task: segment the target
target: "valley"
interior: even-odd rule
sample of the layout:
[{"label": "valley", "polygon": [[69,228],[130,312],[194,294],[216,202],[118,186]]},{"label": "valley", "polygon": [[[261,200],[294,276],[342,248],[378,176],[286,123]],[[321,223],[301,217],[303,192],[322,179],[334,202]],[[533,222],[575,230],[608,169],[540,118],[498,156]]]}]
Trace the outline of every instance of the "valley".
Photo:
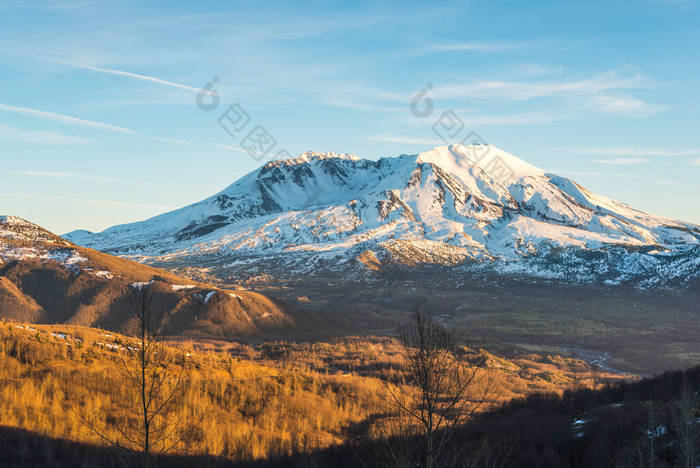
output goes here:
[{"label": "valley", "polygon": [[323,318],[330,327],[301,333],[303,339],[348,334],[395,334],[398,323],[410,312],[420,308],[431,311],[440,322],[458,331],[466,342],[486,341],[487,348],[504,352],[520,349],[569,355],[591,360],[608,353],[607,365],[622,372],[645,375],[652,375],[671,368],[679,368],[696,363],[700,355],[700,312],[697,295],[688,291],[641,291],[633,288],[613,287],[602,288],[583,285],[563,285],[523,278],[509,278],[507,282],[498,276],[486,277],[475,275],[454,283],[438,272],[370,278],[349,283],[337,278],[299,278],[278,284],[270,282],[256,284],[256,289],[287,304],[308,310]]}]

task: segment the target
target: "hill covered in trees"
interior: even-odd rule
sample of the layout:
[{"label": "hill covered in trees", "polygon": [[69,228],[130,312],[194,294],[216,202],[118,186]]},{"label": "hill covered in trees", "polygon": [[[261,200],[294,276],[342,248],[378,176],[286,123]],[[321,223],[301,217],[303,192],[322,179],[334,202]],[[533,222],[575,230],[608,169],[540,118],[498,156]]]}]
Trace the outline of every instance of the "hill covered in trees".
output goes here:
[{"label": "hill covered in trees", "polygon": [[[166,466],[179,463],[190,465],[280,464],[284,467],[293,460],[333,457],[345,451],[372,461],[371,446],[401,433],[401,420],[387,396],[387,379],[406,396],[418,391],[408,380],[402,363],[401,348],[396,339],[349,337],[325,343],[263,343],[259,345],[203,346],[196,341],[181,341],[168,348],[181,356],[176,365],[186,370],[170,416],[181,423],[174,449],[163,461]],[[112,446],[100,437],[119,438],[116,424],[124,414],[115,395],[128,388],[120,368],[121,358],[137,348],[133,338],[97,329],[74,326],[5,323],[0,326],[0,423],[5,444],[0,463],[13,466],[76,466],[77,462],[103,466],[121,466]],[[580,360],[528,354],[506,359],[483,351],[461,348],[466,358],[479,360],[478,380],[494,387],[483,409],[495,408],[503,402],[539,391],[560,395],[571,386],[590,387],[615,375],[601,373]]]}]

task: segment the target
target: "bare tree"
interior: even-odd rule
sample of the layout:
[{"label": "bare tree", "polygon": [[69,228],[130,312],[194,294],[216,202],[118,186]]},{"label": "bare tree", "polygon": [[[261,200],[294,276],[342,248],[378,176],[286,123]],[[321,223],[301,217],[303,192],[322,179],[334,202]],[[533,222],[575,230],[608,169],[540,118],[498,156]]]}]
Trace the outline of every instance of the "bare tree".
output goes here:
[{"label": "bare tree", "polygon": [[459,353],[454,334],[432,318],[430,314],[420,311],[415,313],[409,325],[403,328],[400,335],[407,379],[417,390],[414,395],[403,395],[397,389],[387,382],[387,388],[395,406],[419,427],[425,443],[419,463],[426,468],[432,468],[436,466],[454,466],[461,455],[454,445],[449,443],[455,428],[469,420],[486,400],[490,387],[489,382],[480,382],[477,378],[483,355],[478,358],[476,362],[471,362]]},{"label": "bare tree", "polygon": [[678,438],[679,466],[686,468],[695,468],[699,462],[698,449],[698,445],[699,431],[696,413],[698,410],[698,395],[691,387],[685,374],[683,374],[679,398],[675,404],[674,420],[673,425]]},{"label": "bare tree", "polygon": [[661,412],[654,401],[650,400],[645,403],[646,421],[640,424],[636,436],[636,441],[623,451],[620,455],[618,459],[614,460],[614,464],[619,467],[654,468],[659,450],[660,440],[666,432],[666,428],[663,424]]},{"label": "bare tree", "polygon": [[90,424],[91,429],[101,438],[116,448],[120,459],[125,466],[132,466],[125,460],[131,454],[135,454],[139,467],[152,468],[157,458],[168,452],[181,442],[186,432],[183,423],[174,416],[174,402],[180,390],[186,365],[185,356],[164,344],[162,332],[163,314],[152,305],[152,293],[149,285],[133,285],[129,295],[129,301],[133,314],[131,322],[136,342],[127,344],[119,356],[119,369],[126,385],[121,388],[115,388],[113,403],[120,411],[120,416],[110,423],[120,436],[116,438],[107,436],[104,430],[97,429],[94,424]]}]

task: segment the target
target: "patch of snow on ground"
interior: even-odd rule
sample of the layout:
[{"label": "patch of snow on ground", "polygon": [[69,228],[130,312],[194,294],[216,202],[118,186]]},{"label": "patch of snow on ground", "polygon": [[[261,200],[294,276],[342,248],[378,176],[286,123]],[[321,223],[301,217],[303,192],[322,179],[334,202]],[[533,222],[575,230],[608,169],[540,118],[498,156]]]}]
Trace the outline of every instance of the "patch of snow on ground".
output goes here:
[{"label": "patch of snow on ground", "polygon": [[113,274],[111,272],[107,271],[96,271],[92,274],[95,276],[107,279],[111,279],[113,278]]},{"label": "patch of snow on ground", "polygon": [[76,250],[70,249],[46,250],[41,250],[34,247],[16,247],[0,244],[0,257],[3,261],[24,260],[29,259],[45,261],[53,261],[58,263],[74,272],[77,272],[79,264],[87,261],[87,258],[80,255]]},{"label": "patch of snow on ground", "polygon": [[667,428],[663,425],[661,425],[652,430],[650,429],[646,429],[646,433],[649,438],[658,438],[667,433]]},{"label": "patch of snow on ground", "polygon": [[207,304],[216,293],[216,291],[211,291],[206,295],[204,299],[204,303]]}]

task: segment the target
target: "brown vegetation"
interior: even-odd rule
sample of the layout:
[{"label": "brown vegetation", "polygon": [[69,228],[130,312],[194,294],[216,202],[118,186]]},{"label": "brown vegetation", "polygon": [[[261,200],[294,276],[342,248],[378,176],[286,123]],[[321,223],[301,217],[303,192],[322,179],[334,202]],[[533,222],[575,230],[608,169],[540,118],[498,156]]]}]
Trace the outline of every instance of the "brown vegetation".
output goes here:
[{"label": "brown vegetation", "polygon": [[133,466],[128,459],[134,457],[140,467],[149,468],[154,465],[154,461],[168,453],[187,437],[187,431],[197,429],[197,424],[193,421],[186,424],[176,414],[175,402],[180,392],[183,377],[187,370],[187,360],[182,350],[167,347],[162,339],[163,314],[152,306],[152,293],[150,287],[142,286],[132,290],[129,299],[131,304],[135,346],[119,349],[119,369],[125,385],[112,395],[112,406],[122,410],[122,417],[114,421],[105,421],[104,425],[117,430],[120,438],[114,439],[105,435],[102,424],[90,422],[101,419],[93,414],[85,414],[82,419],[100,439],[109,443],[116,449],[116,453],[125,467]]},{"label": "brown vegetation", "polygon": [[[196,422],[197,429],[189,432],[176,449],[177,453],[201,454],[233,460],[258,459],[313,450],[345,442],[359,435],[371,437],[385,433],[382,424],[394,414],[378,377],[389,371],[406,392],[413,391],[401,369],[400,346],[395,340],[387,338],[360,339],[349,338],[330,343],[303,344],[269,343],[254,347],[230,343],[205,350],[195,350],[193,341],[183,343],[180,348],[188,354],[188,371],[183,376],[181,393],[176,398],[173,417],[185,422]],[[25,429],[44,436],[94,444],[104,443],[81,421],[80,414],[97,415],[107,437],[116,439],[120,435],[114,423],[124,416],[122,410],[113,404],[113,394],[126,386],[119,371],[120,355],[136,345],[132,339],[109,332],[75,326],[22,325],[6,323],[0,326],[0,424]],[[512,361],[487,354],[483,369],[494,382],[494,403],[515,395],[524,395],[536,390],[562,391],[569,386],[592,384],[591,367],[580,361],[550,357],[522,356]]]},{"label": "brown vegetation", "polygon": [[[175,451],[220,456],[232,459],[255,459],[323,447],[344,441],[344,429],[381,410],[375,394],[380,385],[373,379],[352,378],[276,369],[222,355],[189,351],[188,372],[182,376],[181,391],[173,405],[177,412],[173,417],[186,422],[201,421],[201,415],[207,415],[195,431],[189,433]],[[6,324],[0,328],[0,421],[2,425],[19,427],[47,436],[83,442],[103,443],[82,420],[81,414],[95,415],[106,437],[117,441],[121,435],[115,423],[125,415],[117,405],[113,405],[113,394],[125,388],[124,378],[119,371],[120,355],[127,347],[137,345],[131,338],[79,327],[55,327]]]},{"label": "brown vegetation", "polygon": [[282,304],[256,292],[239,290],[231,291],[181,277],[166,271],[85,248],[8,239],[1,239],[0,254],[3,248],[20,249],[35,249],[52,253],[70,251],[86,260],[69,267],[54,260],[45,260],[27,256],[19,260],[0,261],[0,319],[19,322],[44,323],[61,323],[103,328],[118,332],[125,332],[125,317],[129,316],[128,298],[131,284],[151,282],[155,293],[154,301],[158,307],[167,311],[166,322],[168,333],[198,336],[244,336],[272,330],[293,328],[294,320]]},{"label": "brown vegetation", "polygon": [[430,468],[434,466],[456,466],[458,460],[463,459],[465,455],[451,439],[456,429],[466,423],[479,410],[491,391],[490,381],[481,377],[487,358],[483,351],[476,359],[468,359],[460,353],[455,340],[455,335],[425,312],[417,311],[401,332],[399,340],[402,348],[404,371],[409,383],[415,387],[415,392],[401,392],[389,381],[385,381],[392,402],[402,416],[409,421],[408,428],[415,427],[415,433],[422,436],[424,445],[417,455],[412,450],[391,450],[393,464],[423,466]]}]

